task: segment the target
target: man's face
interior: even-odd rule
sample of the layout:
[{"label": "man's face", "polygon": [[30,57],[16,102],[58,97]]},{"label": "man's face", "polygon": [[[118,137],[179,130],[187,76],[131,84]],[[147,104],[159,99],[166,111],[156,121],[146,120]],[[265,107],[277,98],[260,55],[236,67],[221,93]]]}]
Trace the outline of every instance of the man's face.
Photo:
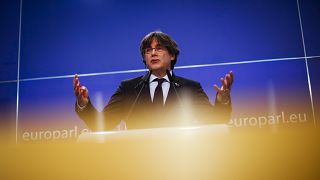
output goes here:
[{"label": "man's face", "polygon": [[175,59],[175,56],[170,54],[166,48],[158,44],[158,41],[155,39],[153,39],[151,45],[151,47],[145,49],[145,58],[146,64],[149,70],[151,70],[155,72],[164,72],[168,69],[171,69],[171,61]]}]

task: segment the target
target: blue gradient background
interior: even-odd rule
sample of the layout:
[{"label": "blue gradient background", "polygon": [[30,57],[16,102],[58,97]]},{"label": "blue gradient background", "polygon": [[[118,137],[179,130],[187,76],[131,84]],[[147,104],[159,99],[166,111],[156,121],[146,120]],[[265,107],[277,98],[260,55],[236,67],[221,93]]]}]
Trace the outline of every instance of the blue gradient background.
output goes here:
[{"label": "blue gradient background", "polygon": [[[279,113],[283,111],[296,113],[303,112],[308,113],[308,120],[313,124],[308,81],[298,10],[297,0],[278,1],[274,0],[208,1],[203,0],[193,1],[174,1],[166,0],[162,1],[86,0],[22,0],[20,60],[19,113],[19,132],[34,129],[46,129],[71,128],[76,125],[84,128],[85,126],[75,113],[72,80],[69,76],[55,79],[33,80],[32,78],[52,77],[79,74],[132,70],[145,68],[139,51],[140,40],[150,31],[159,30],[169,34],[178,42],[181,52],[177,64],[176,74],[199,81],[213,102],[215,93],[212,87],[214,83],[219,83],[219,78],[230,70],[234,70],[235,82],[232,90],[233,106],[233,117],[252,116],[259,114]],[[19,38],[20,0],[5,0],[0,3],[1,19],[0,40],[0,116],[3,127],[15,128]],[[315,0],[299,0],[306,56],[320,56],[320,25],[318,21],[320,17],[320,2]],[[81,82],[88,87],[94,104],[99,104],[94,100],[97,96],[102,97],[105,105],[122,80],[144,74],[143,72],[81,77]],[[319,58],[307,58],[316,116],[319,121],[319,83]],[[266,60],[276,58],[296,58],[292,60],[255,63],[255,60]],[[217,64],[214,66],[180,69],[179,66],[200,65],[203,64]],[[224,65],[218,63],[239,62],[249,61],[248,63]],[[274,96],[274,110],[270,110],[270,100]]]}]

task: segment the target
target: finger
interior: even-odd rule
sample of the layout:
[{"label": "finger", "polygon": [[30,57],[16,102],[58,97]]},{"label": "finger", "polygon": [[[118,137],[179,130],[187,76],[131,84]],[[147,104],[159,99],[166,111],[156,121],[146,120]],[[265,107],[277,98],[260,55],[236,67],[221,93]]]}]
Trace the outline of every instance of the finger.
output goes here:
[{"label": "finger", "polygon": [[76,86],[77,80],[75,77],[73,80],[73,87],[75,90]]},{"label": "finger", "polygon": [[228,75],[230,76],[230,81],[228,85],[229,90],[231,90],[232,84],[233,84],[234,76],[232,71],[230,71]]},{"label": "finger", "polygon": [[78,98],[81,97],[81,89],[78,85],[76,89],[76,95]]},{"label": "finger", "polygon": [[78,75],[76,73],[74,76],[73,83],[74,89],[77,82],[78,80],[79,82],[78,77]]},{"label": "finger", "polygon": [[86,93],[87,89],[85,86],[81,86],[80,89],[80,93],[81,97],[84,97],[85,93]]},{"label": "finger", "polygon": [[78,93],[79,89],[78,87],[75,83],[74,88],[74,93],[77,97],[79,95],[79,91]]},{"label": "finger", "polygon": [[79,94],[78,99],[81,99],[82,102],[83,96],[83,91],[84,91],[81,87],[79,90]]},{"label": "finger", "polygon": [[77,90],[81,87],[80,80],[78,78],[75,83],[76,88]]},{"label": "finger", "polygon": [[75,84],[74,89],[75,91],[79,91],[78,90],[80,86],[80,84],[78,80]]},{"label": "finger", "polygon": [[88,98],[88,90],[85,86],[81,86],[83,87],[83,94],[82,94],[84,98]]},{"label": "finger", "polygon": [[78,90],[80,85],[80,82],[77,76],[76,75],[74,79],[74,83],[73,86],[74,84],[74,88],[75,94]]},{"label": "finger", "polygon": [[77,91],[75,88],[74,93],[74,95],[77,96],[79,95],[78,89]]},{"label": "finger", "polygon": [[219,94],[222,90],[217,86],[219,85],[214,84],[214,88]]},{"label": "finger", "polygon": [[231,78],[230,74],[227,74],[226,77],[227,84],[227,88],[230,89],[232,82],[231,83]]},{"label": "finger", "polygon": [[74,91],[76,96],[78,96],[80,93],[79,89],[80,91],[80,82],[78,81],[76,82],[75,83]]},{"label": "finger", "polygon": [[228,82],[226,78],[224,80],[224,90],[228,89]]},{"label": "finger", "polygon": [[233,71],[231,71],[229,72],[231,79],[231,85],[233,82],[234,78]]},{"label": "finger", "polygon": [[226,77],[228,83],[231,83],[231,78],[230,74],[227,74]]},{"label": "finger", "polygon": [[222,90],[225,90],[227,88],[225,79],[224,78],[220,78],[220,80],[222,84]]}]

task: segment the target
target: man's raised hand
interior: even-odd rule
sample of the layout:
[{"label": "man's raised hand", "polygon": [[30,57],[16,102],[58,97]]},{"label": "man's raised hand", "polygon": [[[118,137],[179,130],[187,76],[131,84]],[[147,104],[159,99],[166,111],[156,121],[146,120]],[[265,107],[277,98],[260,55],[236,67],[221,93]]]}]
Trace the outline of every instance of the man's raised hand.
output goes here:
[{"label": "man's raised hand", "polygon": [[220,80],[222,84],[221,88],[217,87],[219,86],[215,84],[214,87],[215,89],[218,93],[217,99],[222,103],[228,103],[230,100],[230,93],[233,82],[234,76],[232,71],[230,71],[224,78],[220,78]]},{"label": "man's raised hand", "polygon": [[88,90],[85,86],[81,86],[79,79],[77,74],[75,74],[73,82],[74,93],[77,99],[77,101],[78,105],[82,107],[87,105],[89,101],[88,94]]}]

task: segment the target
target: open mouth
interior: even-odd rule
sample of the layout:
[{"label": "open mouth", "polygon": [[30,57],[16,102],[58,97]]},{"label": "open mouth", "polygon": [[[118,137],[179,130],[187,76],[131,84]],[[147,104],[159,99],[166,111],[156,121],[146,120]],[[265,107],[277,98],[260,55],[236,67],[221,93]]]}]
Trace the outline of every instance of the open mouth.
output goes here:
[{"label": "open mouth", "polygon": [[158,59],[152,59],[151,62],[153,64],[160,62],[160,60]]}]

